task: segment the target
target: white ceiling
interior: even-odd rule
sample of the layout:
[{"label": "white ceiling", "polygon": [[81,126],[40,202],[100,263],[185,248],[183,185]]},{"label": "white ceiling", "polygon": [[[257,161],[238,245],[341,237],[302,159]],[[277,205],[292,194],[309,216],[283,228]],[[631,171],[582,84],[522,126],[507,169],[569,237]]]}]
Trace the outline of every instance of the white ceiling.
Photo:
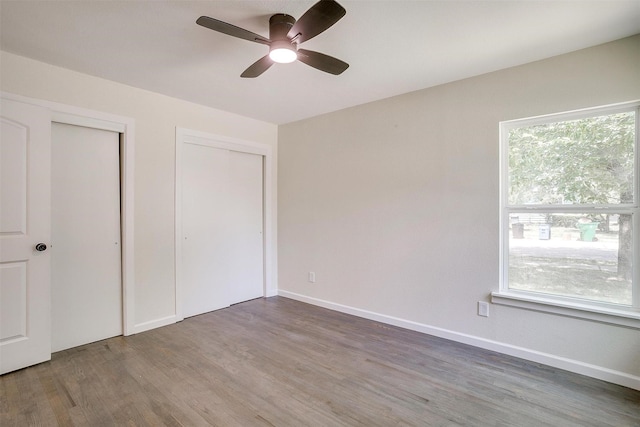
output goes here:
[{"label": "white ceiling", "polygon": [[0,46],[3,50],[66,68],[276,124],[280,124],[561,54],[640,33],[640,0],[570,1],[399,1],[358,1],[338,0],[347,10],[346,16],[328,30],[301,46],[307,49],[319,51],[349,62],[350,68],[339,76],[324,73],[300,63],[275,65],[256,80],[239,78],[244,69],[268,52],[268,47],[215,32],[194,24],[197,18],[204,14],[268,37],[268,18],[275,13],[286,13],[299,18],[316,0],[230,1],[55,1],[16,1],[0,0]]}]

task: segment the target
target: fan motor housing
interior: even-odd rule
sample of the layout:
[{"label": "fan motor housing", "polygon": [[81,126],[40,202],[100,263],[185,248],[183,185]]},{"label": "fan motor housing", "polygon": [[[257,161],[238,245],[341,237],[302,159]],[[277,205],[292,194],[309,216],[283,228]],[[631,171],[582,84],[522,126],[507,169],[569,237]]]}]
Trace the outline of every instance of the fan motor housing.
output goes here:
[{"label": "fan motor housing", "polygon": [[272,41],[279,40],[288,40],[287,34],[296,21],[294,17],[286,14],[276,14],[272,15],[269,21],[269,37]]}]

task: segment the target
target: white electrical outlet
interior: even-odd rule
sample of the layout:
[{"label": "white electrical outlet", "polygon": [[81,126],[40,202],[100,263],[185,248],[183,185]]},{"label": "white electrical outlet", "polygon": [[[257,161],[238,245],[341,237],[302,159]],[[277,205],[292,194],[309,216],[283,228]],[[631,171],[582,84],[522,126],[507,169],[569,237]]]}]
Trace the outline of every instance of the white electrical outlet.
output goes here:
[{"label": "white electrical outlet", "polygon": [[489,307],[488,302],[479,301],[478,304],[478,315],[481,316],[485,317],[489,317]]},{"label": "white electrical outlet", "polygon": [[315,272],[309,272],[308,275],[308,281],[311,283],[315,283],[316,281],[316,279]]}]

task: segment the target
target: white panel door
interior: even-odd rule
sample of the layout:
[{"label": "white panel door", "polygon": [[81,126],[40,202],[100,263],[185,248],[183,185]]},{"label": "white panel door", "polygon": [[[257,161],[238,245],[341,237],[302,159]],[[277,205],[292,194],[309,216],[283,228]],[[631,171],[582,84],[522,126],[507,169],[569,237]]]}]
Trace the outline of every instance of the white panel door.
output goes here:
[{"label": "white panel door", "polygon": [[2,98],[0,106],[0,309],[0,374],[19,369],[48,360],[51,356],[50,319],[50,250],[35,250],[38,243],[50,244],[50,113],[46,109]]},{"label": "white panel door", "polygon": [[120,175],[119,134],[115,132],[65,124],[52,123],[52,281],[51,285],[52,299],[52,351],[57,351],[123,334],[122,311],[120,203]]},{"label": "white panel door", "polygon": [[263,292],[263,185],[262,156],[237,152],[201,145],[185,143],[182,148],[181,178],[182,208],[182,254],[181,277],[183,297],[183,316],[187,317],[223,308],[235,303],[262,296]]}]

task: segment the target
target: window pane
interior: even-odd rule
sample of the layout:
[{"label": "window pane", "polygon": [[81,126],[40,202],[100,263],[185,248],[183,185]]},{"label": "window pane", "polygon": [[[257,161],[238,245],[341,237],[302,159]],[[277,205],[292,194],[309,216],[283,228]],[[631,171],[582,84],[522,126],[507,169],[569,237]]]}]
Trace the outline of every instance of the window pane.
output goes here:
[{"label": "window pane", "polygon": [[635,130],[635,111],[517,128],[510,131],[508,137],[509,155],[509,205],[538,204],[610,204],[633,203],[633,186]]},{"label": "window pane", "polygon": [[632,214],[607,214],[597,215],[552,213],[547,214],[523,212],[510,214],[509,241],[509,258],[508,289],[523,290],[610,303],[632,305]]}]

